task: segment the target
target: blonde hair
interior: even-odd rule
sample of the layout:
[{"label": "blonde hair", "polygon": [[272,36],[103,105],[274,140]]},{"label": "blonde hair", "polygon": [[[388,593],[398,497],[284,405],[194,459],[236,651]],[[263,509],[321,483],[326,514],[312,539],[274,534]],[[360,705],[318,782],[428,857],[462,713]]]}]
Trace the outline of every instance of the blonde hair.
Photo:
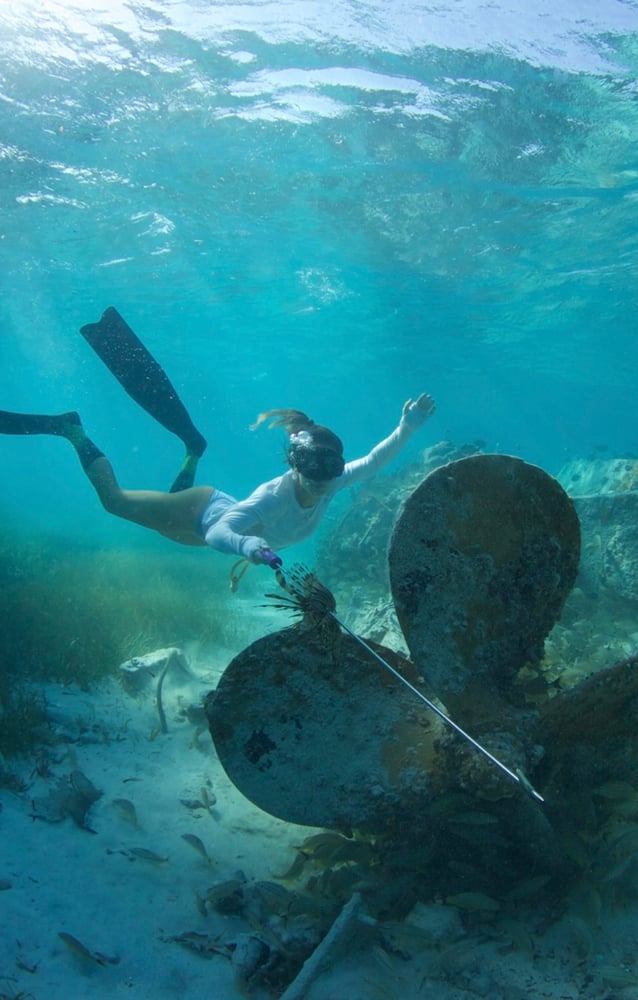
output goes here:
[{"label": "blonde hair", "polygon": [[[344,466],[342,440],[328,428],[317,424],[303,412],[295,409],[273,409],[260,414],[250,428],[254,430],[267,422],[269,429],[283,427],[290,439],[286,454],[287,463],[313,479],[330,479],[342,474]],[[305,440],[301,440],[295,436],[303,434]]]},{"label": "blonde hair", "polygon": [[259,414],[255,422],[250,427],[251,430],[255,430],[263,424],[269,421],[268,428],[271,429],[278,427],[283,427],[288,434],[291,435],[304,430],[311,431],[311,429],[317,426],[314,421],[301,411],[294,409],[272,409]]}]

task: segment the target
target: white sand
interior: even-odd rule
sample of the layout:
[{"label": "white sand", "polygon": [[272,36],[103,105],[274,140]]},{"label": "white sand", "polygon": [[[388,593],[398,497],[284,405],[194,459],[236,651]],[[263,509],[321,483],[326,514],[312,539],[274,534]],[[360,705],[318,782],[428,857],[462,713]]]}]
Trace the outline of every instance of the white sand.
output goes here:
[{"label": "white sand", "polygon": [[[166,678],[164,696],[169,732],[155,735],[158,723],[153,687],[138,700],[126,694],[116,680],[88,692],[51,685],[45,689],[46,698],[60,731],[74,738],[49,749],[50,775],[43,778],[32,772],[34,761],[22,763],[19,768],[29,787],[24,795],[2,790],[0,877],[11,885],[0,893],[3,932],[0,941],[0,997],[23,991],[43,1000],[128,996],[147,998],[214,996],[231,998],[238,995],[231,961],[219,955],[206,960],[169,939],[190,930],[211,935],[228,931],[232,918],[199,914],[195,895],[240,870],[249,878],[270,878],[291,863],[291,844],[309,833],[274,819],[252,806],[231,784],[220,767],[209,735],[178,716],[179,700],[194,701],[215,685],[215,674],[202,672],[198,683]],[[76,824],[69,816],[56,824],[33,818],[32,800],[45,797],[60,778],[78,768],[103,794],[88,811],[87,822],[94,834]],[[61,931],[72,935],[90,951],[119,959],[102,965],[77,955],[57,936]],[[203,786],[217,797],[211,812],[184,807],[180,799],[200,800]],[[204,843],[213,863],[209,864],[181,835],[194,834]],[[134,848],[145,848],[169,859],[159,864],[129,853]],[[126,799],[134,804],[138,826],[113,800]]]}]

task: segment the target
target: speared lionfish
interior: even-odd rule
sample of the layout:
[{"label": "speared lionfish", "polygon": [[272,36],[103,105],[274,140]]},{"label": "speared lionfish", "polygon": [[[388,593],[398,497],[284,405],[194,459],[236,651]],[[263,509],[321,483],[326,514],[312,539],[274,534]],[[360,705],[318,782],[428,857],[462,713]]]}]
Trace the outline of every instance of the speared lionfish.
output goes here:
[{"label": "speared lionfish", "polygon": [[273,605],[266,606],[288,611],[303,619],[303,624],[313,628],[319,628],[327,624],[327,619],[334,621],[334,613],[336,609],[336,601],[331,591],[320,582],[316,575],[302,565],[296,564],[284,574],[280,569],[276,571],[277,581],[288,596],[268,592],[265,596],[278,602]]}]

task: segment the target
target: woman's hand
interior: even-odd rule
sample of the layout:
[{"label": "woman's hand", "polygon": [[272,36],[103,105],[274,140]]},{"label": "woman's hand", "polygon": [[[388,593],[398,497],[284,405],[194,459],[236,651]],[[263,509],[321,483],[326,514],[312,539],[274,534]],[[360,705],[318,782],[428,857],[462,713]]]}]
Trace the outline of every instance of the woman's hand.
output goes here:
[{"label": "woman's hand", "polygon": [[282,560],[276,553],[269,548],[265,547],[261,547],[254,556],[254,561],[265,564],[274,570],[278,569],[283,565]]},{"label": "woman's hand", "polygon": [[407,400],[403,407],[402,415],[405,416],[413,407],[423,412],[420,415],[424,421],[434,414],[436,408],[434,398],[425,392],[419,395],[416,401],[411,398]]}]

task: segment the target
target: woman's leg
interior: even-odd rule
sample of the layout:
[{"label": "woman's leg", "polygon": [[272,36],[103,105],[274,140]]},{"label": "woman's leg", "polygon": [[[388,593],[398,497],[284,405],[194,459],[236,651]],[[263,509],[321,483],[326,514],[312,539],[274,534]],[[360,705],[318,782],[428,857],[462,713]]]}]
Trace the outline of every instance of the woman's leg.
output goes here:
[{"label": "woman's leg", "polygon": [[206,544],[197,529],[200,517],[212,494],[212,487],[201,486],[189,488],[176,493],[145,490],[124,490],[119,487],[110,462],[102,456],[97,458],[85,468],[86,474],[94,487],[103,506],[110,513],[155,531],[180,544],[202,546]]},{"label": "woman's leg", "polygon": [[172,540],[182,544],[200,546],[206,545],[198,530],[198,521],[212,493],[212,487],[194,487],[171,493],[156,491],[121,490],[109,461],[87,436],[77,413],[73,412],[58,415],[22,414],[0,410],[0,433],[15,435],[49,434],[64,437],[73,445],[88,478],[94,487],[103,506],[110,513],[158,532]]}]

